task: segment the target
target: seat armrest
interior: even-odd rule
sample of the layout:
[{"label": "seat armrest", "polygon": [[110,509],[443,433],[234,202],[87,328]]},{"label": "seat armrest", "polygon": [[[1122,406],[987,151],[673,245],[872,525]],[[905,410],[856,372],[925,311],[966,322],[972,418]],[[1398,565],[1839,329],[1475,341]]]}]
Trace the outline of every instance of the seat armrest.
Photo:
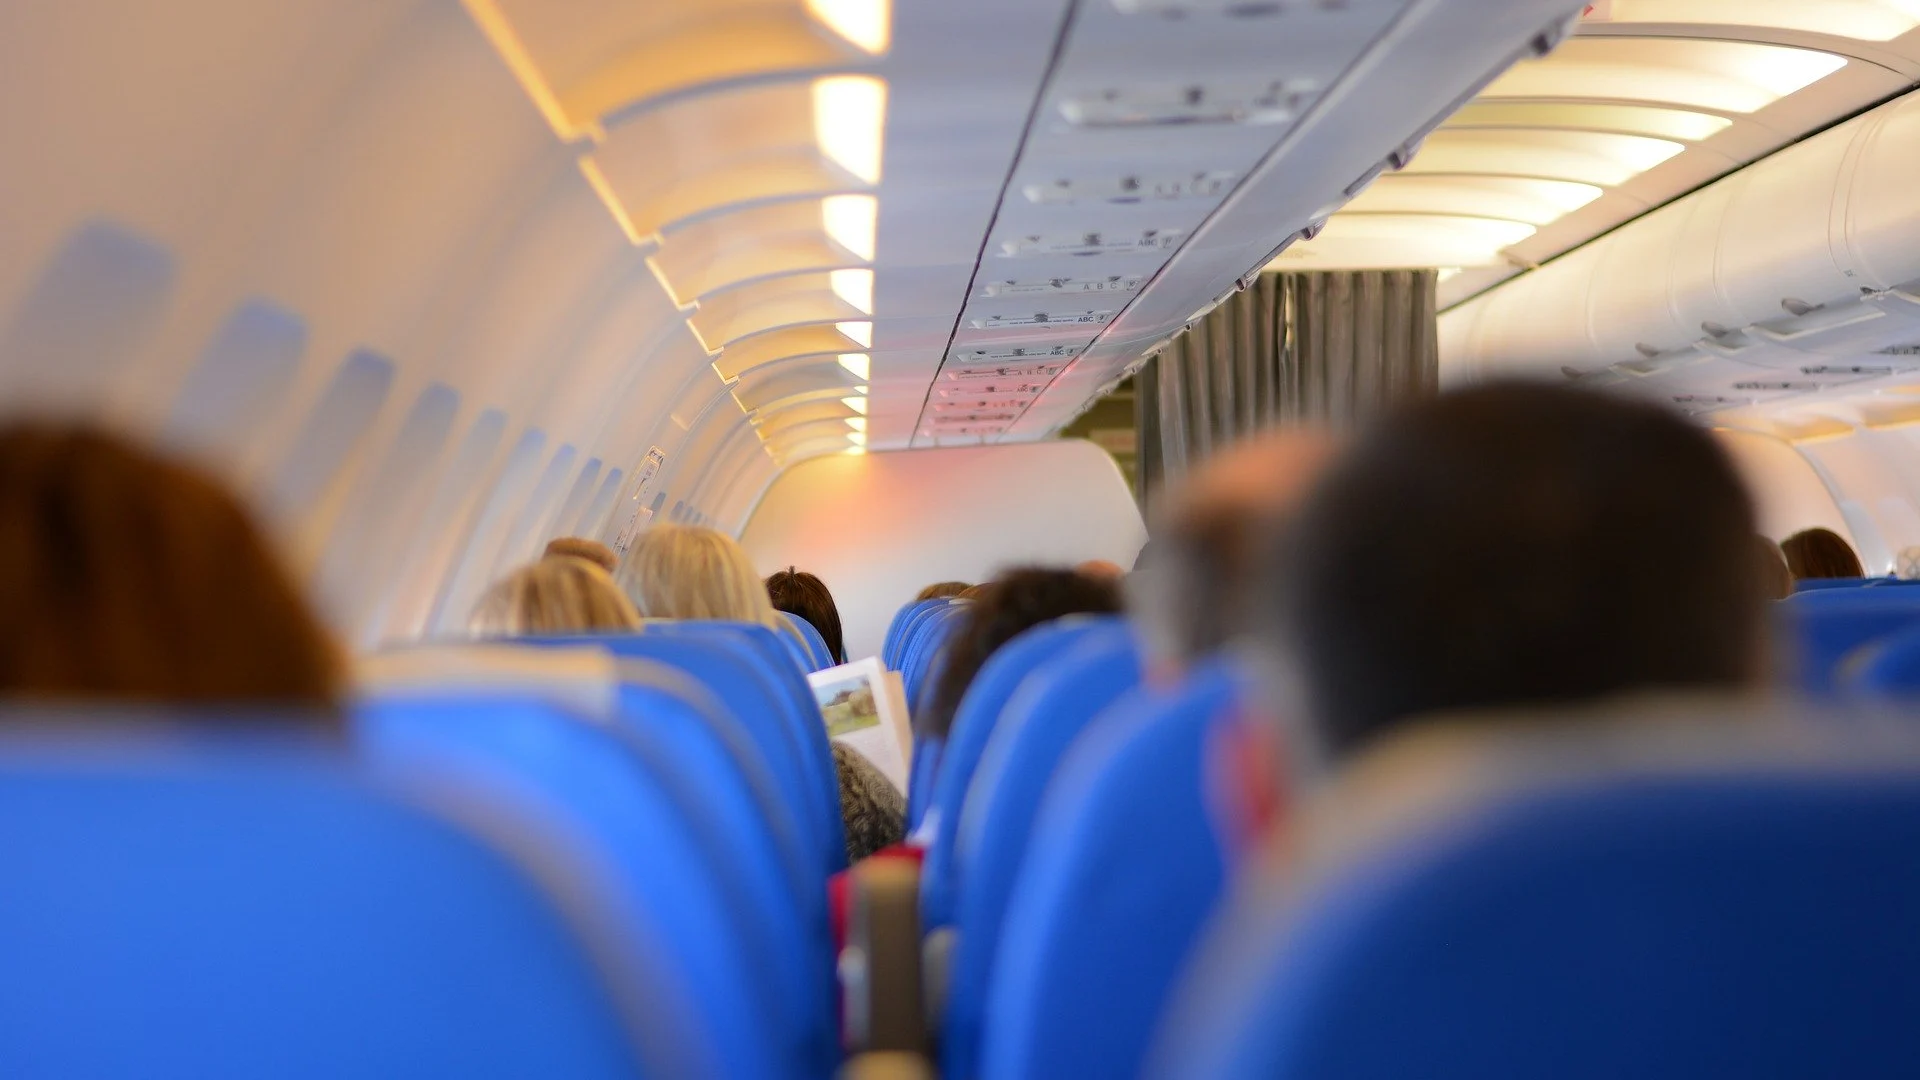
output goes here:
[{"label": "seat armrest", "polygon": [[875,859],[862,862],[850,870],[847,942],[838,960],[844,1008],[844,1039],[850,1055],[880,1052],[924,1058],[929,1049],[922,977],[919,915],[919,867],[909,860]]}]

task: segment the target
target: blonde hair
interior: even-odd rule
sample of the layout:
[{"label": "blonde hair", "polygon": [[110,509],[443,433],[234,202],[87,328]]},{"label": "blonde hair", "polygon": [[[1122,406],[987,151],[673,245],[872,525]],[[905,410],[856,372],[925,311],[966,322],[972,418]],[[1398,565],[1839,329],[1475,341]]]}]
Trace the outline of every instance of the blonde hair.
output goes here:
[{"label": "blonde hair", "polygon": [[638,536],[625,556],[616,578],[643,618],[728,620],[755,623],[776,628],[782,626],[760,577],[743,549],[731,538],[711,528],[668,524],[652,527]]},{"label": "blonde hair", "polygon": [[596,541],[575,537],[562,537],[551,540],[545,547],[544,557],[567,556],[583,559],[597,565],[610,574],[617,568],[617,556],[610,547]]},{"label": "blonde hair", "polygon": [[470,620],[470,631],[481,636],[515,636],[637,629],[641,617],[611,576],[596,563],[570,556],[551,555],[515,571],[492,586],[478,601]]}]

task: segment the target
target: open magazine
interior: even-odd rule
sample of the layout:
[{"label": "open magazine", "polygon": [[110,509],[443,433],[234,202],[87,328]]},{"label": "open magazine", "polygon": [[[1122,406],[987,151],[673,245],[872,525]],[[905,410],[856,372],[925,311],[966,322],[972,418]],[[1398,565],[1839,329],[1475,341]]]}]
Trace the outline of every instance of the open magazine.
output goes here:
[{"label": "open magazine", "polygon": [[842,742],[863,755],[903,792],[907,792],[911,753],[911,734],[901,674],[887,670],[879,658],[871,657],[808,675],[831,739]]}]

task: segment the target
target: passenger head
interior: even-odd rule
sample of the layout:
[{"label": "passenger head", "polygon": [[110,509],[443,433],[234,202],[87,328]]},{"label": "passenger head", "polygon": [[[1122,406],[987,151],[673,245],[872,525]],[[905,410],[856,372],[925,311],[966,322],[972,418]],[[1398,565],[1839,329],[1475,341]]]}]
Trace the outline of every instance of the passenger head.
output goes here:
[{"label": "passenger head", "polygon": [[1302,757],[1343,758],[1419,715],[1438,711],[1577,702],[1637,689],[1743,687],[1760,679],[1764,660],[1764,611],[1753,573],[1754,511],[1732,466],[1710,434],[1662,407],[1562,387],[1505,382],[1425,401],[1385,419],[1334,464],[1263,557],[1273,572],[1255,620],[1268,656],[1285,661],[1280,674],[1296,679],[1318,745],[1298,747]]},{"label": "passenger head", "polygon": [[629,630],[639,627],[641,621],[633,605],[603,568],[584,559],[550,554],[539,561],[517,569],[491,587],[478,601],[470,621],[471,632],[483,636],[525,636]]},{"label": "passenger head", "polygon": [[1764,535],[1756,534],[1753,543],[1753,556],[1758,564],[1758,575],[1760,594],[1764,599],[1775,600],[1784,599],[1794,592],[1794,579],[1780,546]]},{"label": "passenger head", "polygon": [[836,769],[848,860],[852,863],[900,842],[905,838],[905,801],[898,788],[860,753],[836,740],[830,744]]},{"label": "passenger head", "polygon": [[1035,626],[1072,614],[1108,614],[1120,612],[1120,597],[1115,583],[1067,570],[1029,568],[1010,571],[981,587],[981,593],[959,618],[961,622],[950,638],[926,709],[917,722],[924,737],[946,738],[961,700],[976,674],[996,650],[1020,633]]},{"label": "passenger head", "polygon": [[1103,559],[1095,559],[1082,562],[1075,568],[1077,572],[1085,576],[1100,579],[1117,581],[1125,575],[1127,571],[1117,563]]},{"label": "passenger head", "polygon": [[329,707],[339,701],[345,677],[343,655],[248,512],[221,484],[182,464],[164,460],[115,437],[84,429],[18,423],[0,430],[0,693],[13,698],[201,703],[259,702]]},{"label": "passenger head", "polygon": [[947,581],[930,585],[921,590],[915,598],[915,602],[956,597],[972,587],[971,583],[960,581]]},{"label": "passenger head", "polygon": [[643,618],[726,620],[756,623],[776,628],[781,626],[760,577],[742,548],[728,536],[711,528],[663,523],[640,533],[627,553],[615,577]]},{"label": "passenger head", "polygon": [[617,556],[610,547],[596,541],[574,537],[563,537],[552,540],[546,545],[544,556],[549,557],[561,556],[582,559],[597,565],[611,575],[617,568]]},{"label": "passenger head", "polygon": [[1864,569],[1860,560],[1847,541],[1831,530],[1824,528],[1814,528],[1795,533],[1780,544],[1795,580],[1864,577]]},{"label": "passenger head", "polygon": [[1179,670],[1245,633],[1256,551],[1260,541],[1300,499],[1332,458],[1337,444],[1329,433],[1303,430],[1268,433],[1243,442],[1210,458],[1171,499],[1155,531],[1153,560],[1128,580],[1128,604],[1140,623],[1148,648],[1158,665]]},{"label": "passenger head", "polygon": [[767,578],[765,582],[767,593],[774,608],[806,620],[823,637],[834,663],[844,663],[846,659],[841,620],[831,592],[820,578],[810,573],[800,572],[791,567]]}]

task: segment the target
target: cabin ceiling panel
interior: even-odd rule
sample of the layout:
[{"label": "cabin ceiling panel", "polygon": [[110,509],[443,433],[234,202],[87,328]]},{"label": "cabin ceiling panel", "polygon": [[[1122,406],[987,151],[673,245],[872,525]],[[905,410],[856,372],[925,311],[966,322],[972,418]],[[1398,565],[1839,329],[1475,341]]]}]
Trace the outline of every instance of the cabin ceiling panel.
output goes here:
[{"label": "cabin ceiling panel", "polygon": [[[1543,221],[1535,205],[1517,204],[1503,216],[1532,225],[1535,231],[1489,253],[1483,246],[1459,245],[1457,261],[1445,262],[1439,300],[1446,308],[1579,246],[1647,212],[1812,133],[1908,89],[1920,75],[1920,10],[1902,0],[1614,0],[1590,5],[1574,37],[1549,56],[1516,64],[1432,135],[1408,167],[1408,173],[1446,176],[1457,185],[1481,185],[1490,197],[1518,176],[1561,179],[1601,187],[1603,195]],[[1379,245],[1352,244],[1337,215],[1325,234],[1288,251],[1276,270],[1379,266]],[[1445,257],[1453,224],[1433,222],[1407,231],[1409,257]]]}]

